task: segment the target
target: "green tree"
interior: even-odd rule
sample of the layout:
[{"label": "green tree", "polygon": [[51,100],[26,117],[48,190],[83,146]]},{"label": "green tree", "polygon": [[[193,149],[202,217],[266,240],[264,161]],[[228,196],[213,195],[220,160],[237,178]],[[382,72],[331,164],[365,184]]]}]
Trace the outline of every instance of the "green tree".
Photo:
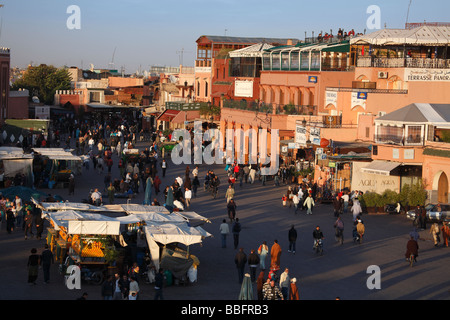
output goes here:
[{"label": "green tree", "polygon": [[30,93],[30,98],[33,96],[37,96],[40,100],[42,102],[46,104],[53,104],[55,91],[58,90],[69,90],[71,87],[71,78],[67,70],[63,68],[59,69],[51,65],[42,64],[36,67],[31,66],[27,69],[22,78],[16,81],[12,87],[13,91],[22,88],[28,89]]}]

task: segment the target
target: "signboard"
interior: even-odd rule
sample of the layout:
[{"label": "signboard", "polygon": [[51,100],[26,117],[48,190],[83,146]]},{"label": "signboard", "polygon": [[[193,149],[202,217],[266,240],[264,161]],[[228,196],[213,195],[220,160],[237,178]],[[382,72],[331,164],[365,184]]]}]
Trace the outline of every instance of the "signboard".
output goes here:
[{"label": "signboard", "polygon": [[404,81],[411,82],[415,82],[419,81],[428,82],[434,81],[435,82],[450,82],[450,70],[446,69],[437,69],[415,68],[406,68],[404,75]]},{"label": "signboard", "polygon": [[311,83],[317,83],[318,81],[318,77],[316,76],[309,76],[308,78],[308,82]]},{"label": "signboard", "polygon": [[311,128],[310,131],[310,139],[312,144],[316,145],[320,145],[320,128]]},{"label": "signboard", "polygon": [[195,71],[193,72],[198,73],[211,73],[211,69],[212,71],[211,67],[195,67]]},{"label": "signboard", "polygon": [[252,98],[253,96],[253,81],[244,81],[236,80],[235,83],[235,92],[234,96],[237,97],[245,97]]},{"label": "signboard", "polygon": [[400,192],[400,176],[387,176],[365,172],[361,169],[371,164],[368,162],[363,162],[353,161],[351,167],[352,176],[351,183],[351,188],[354,190],[358,190],[364,192],[372,191],[380,194],[387,189],[392,190],[396,192]]},{"label": "signboard", "polygon": [[295,138],[295,142],[302,146],[306,146],[307,142],[306,133],[306,128],[301,125],[297,124],[296,127]]},{"label": "signboard", "polygon": [[332,105],[336,108],[337,108],[337,102],[338,92],[334,91],[326,91],[325,100],[325,106]]},{"label": "signboard", "polygon": [[361,106],[364,109],[366,109],[366,106],[367,94],[364,99],[359,97],[362,92],[354,92],[352,93],[351,102],[351,109],[352,109],[357,106]]},{"label": "signboard", "polygon": [[358,92],[357,98],[363,100],[367,100],[367,93],[365,92]]},{"label": "signboard", "polygon": [[414,149],[404,149],[404,159],[407,160],[413,160],[414,158]]}]

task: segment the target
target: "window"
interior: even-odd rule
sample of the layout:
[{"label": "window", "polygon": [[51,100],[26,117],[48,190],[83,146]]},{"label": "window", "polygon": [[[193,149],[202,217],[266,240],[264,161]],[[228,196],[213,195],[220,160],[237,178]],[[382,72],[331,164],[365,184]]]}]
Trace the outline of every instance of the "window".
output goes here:
[{"label": "window", "polygon": [[263,66],[264,70],[270,70],[270,55],[268,54],[264,54],[262,60],[263,62]]},{"label": "window", "polygon": [[283,52],[281,55],[281,60],[282,66],[280,67],[284,70],[289,70],[289,52]]},{"label": "window", "polygon": [[299,70],[299,52],[291,52],[290,63],[290,69],[293,70]]},{"label": "window", "polygon": [[421,143],[422,137],[422,126],[407,126],[407,143]]},{"label": "window", "polygon": [[386,143],[401,144],[403,139],[403,129],[402,127],[390,126],[378,126],[377,133],[377,141],[382,143]]},{"label": "window", "polygon": [[368,138],[370,137],[370,127],[366,127],[366,135],[365,133],[367,139]]},{"label": "window", "polygon": [[311,53],[311,70],[320,70],[321,57],[320,52],[316,51]]},{"label": "window", "polygon": [[279,53],[276,53],[272,54],[272,70],[280,70],[280,55]]},{"label": "window", "polygon": [[301,61],[300,66],[301,70],[309,70],[309,52],[301,52]]}]

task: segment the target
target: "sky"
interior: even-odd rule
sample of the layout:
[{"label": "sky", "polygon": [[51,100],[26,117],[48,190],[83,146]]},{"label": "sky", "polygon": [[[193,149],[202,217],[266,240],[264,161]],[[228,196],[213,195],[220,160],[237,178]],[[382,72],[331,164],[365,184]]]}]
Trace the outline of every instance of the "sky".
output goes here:
[{"label": "sky", "polygon": [[[31,63],[36,66],[42,63],[57,66],[75,66],[87,69],[92,64],[97,68],[107,68],[113,65],[117,69],[124,68],[127,73],[148,70],[150,66],[177,66],[181,63],[193,67],[196,56],[196,40],[203,35],[221,35],[245,37],[262,37],[303,39],[307,36],[332,30],[335,35],[338,29],[372,32],[377,29],[368,29],[368,22],[374,13],[366,10],[372,5],[379,6],[381,28],[404,28],[409,5],[409,22],[449,22],[450,0],[345,0],[341,1],[321,0],[183,0],[122,0],[0,0],[4,7],[0,8],[1,29],[0,46],[11,48],[11,66],[25,67]],[[68,29],[68,22],[79,21],[80,29]],[[79,6],[79,15],[75,17],[73,11],[66,12],[71,5]]]}]

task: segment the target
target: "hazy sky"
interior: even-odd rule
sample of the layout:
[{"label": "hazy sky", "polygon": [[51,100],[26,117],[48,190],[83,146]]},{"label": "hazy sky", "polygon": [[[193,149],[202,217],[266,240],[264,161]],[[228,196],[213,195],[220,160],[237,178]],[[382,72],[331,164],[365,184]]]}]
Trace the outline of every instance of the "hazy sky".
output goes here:
[{"label": "hazy sky", "polygon": [[[346,0],[342,1],[320,0],[268,0],[129,0],[125,1],[105,0],[0,0],[4,7],[0,9],[1,25],[0,46],[11,48],[11,66],[25,67],[31,62],[38,64],[44,63],[59,66],[67,65],[87,68],[92,63],[97,68],[106,68],[111,61],[115,49],[114,62],[116,68],[125,67],[126,73],[132,73],[139,69],[145,70],[152,65],[178,66],[180,62],[180,53],[184,48],[183,63],[193,67],[196,53],[196,40],[202,35],[217,35],[290,38],[304,39],[306,31],[309,37],[314,30],[315,36],[321,31],[327,32],[332,28],[334,35],[340,27],[348,30],[353,28],[358,32],[363,32],[370,15],[366,12],[369,5],[377,5],[381,10],[382,28],[386,22],[388,28],[404,28],[410,0]],[[412,0],[409,22],[449,22],[450,0]],[[77,5],[80,9],[81,30],[71,30],[67,28],[67,21],[71,15],[66,12],[69,5]]]}]

